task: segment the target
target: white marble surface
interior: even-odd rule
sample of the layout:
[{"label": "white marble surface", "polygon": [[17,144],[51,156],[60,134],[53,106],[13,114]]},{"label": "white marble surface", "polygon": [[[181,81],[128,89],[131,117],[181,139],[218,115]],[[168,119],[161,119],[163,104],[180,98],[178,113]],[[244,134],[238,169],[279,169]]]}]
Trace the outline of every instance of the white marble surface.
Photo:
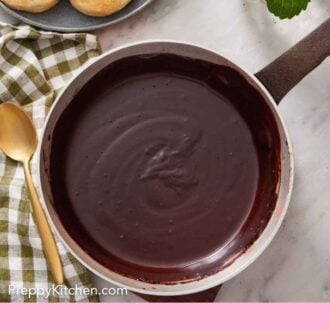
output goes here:
[{"label": "white marble surface", "polygon": [[[272,243],[261,257],[247,269],[235,278],[224,285],[216,301],[277,301],[330,301],[330,131],[330,60],[328,59],[293,90],[280,105],[279,109],[284,119],[292,139],[296,163],[296,176],[292,201],[283,226]],[[117,25],[98,32],[104,50],[130,42],[156,38],[180,40],[196,43],[212,48],[252,73],[260,69],[316,27],[330,15],[330,0],[313,0],[310,5],[308,11],[293,20],[279,21],[268,13],[262,1],[181,0],[156,0],[154,4],[139,15]],[[141,301],[132,294],[127,297],[109,297],[103,301]],[[95,277],[95,284],[100,287],[110,285]],[[8,20],[8,16],[0,12],[0,20]]]}]

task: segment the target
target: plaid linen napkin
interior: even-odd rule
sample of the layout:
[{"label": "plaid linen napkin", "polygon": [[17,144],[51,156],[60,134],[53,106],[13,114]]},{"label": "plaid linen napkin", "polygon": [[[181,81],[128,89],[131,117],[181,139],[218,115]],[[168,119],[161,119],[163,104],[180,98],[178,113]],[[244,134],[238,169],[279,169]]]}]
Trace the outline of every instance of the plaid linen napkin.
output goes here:
[{"label": "plaid linen napkin", "polygon": [[[32,118],[38,131],[39,139],[48,112],[58,93],[75,74],[81,70],[81,66],[90,59],[100,54],[101,50],[95,36],[87,34],[63,34],[37,31],[28,26],[15,27],[4,23],[0,23],[0,103],[10,101],[21,105]],[[83,288],[91,288],[91,282],[88,272],[65,249],[60,240],[56,238],[64,269],[65,283],[68,288],[81,288],[72,295],[72,292],[60,295],[54,291],[50,296],[35,294],[30,296],[23,294],[9,295],[9,286],[19,289],[26,288],[35,288],[46,290],[53,287],[54,283],[43,253],[40,239],[31,212],[31,208],[25,184],[23,170],[21,165],[5,156],[0,149],[0,302],[80,302],[97,301],[97,296],[86,296],[81,293]],[[32,175],[36,184],[36,157],[33,157],[31,164]]]}]

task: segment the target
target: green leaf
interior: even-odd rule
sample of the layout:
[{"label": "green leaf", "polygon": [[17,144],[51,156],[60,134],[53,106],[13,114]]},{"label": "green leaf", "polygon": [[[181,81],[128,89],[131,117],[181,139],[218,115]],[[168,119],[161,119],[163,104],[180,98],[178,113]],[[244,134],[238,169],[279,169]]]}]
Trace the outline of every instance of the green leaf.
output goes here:
[{"label": "green leaf", "polygon": [[298,15],[302,12],[301,11],[306,9],[308,5],[311,0],[266,0],[269,11],[273,13],[276,16],[282,19],[288,18],[290,19],[297,15]]}]

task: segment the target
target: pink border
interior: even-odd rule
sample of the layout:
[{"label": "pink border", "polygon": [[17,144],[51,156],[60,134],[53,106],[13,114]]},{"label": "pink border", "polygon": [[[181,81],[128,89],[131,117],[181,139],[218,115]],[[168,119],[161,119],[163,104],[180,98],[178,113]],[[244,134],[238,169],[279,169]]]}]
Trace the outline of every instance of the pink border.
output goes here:
[{"label": "pink border", "polygon": [[329,320],[330,304],[215,304],[138,304],[134,303],[110,304],[1,304],[0,305],[0,329],[54,329],[58,330],[81,329],[105,329],[123,329],[128,328],[132,329],[173,330],[197,329],[201,330],[222,329],[230,330],[235,329],[271,330],[294,329],[329,329]]}]

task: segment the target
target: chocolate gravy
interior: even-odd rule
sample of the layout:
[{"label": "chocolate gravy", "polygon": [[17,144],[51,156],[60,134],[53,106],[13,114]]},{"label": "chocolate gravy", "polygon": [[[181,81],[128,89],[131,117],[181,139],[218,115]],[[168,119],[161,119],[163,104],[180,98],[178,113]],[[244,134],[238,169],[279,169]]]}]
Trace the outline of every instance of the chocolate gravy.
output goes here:
[{"label": "chocolate gravy", "polygon": [[172,55],[157,55],[150,56],[136,56],[117,61],[95,76],[76,96],[57,123],[52,139],[50,178],[55,209],[69,234],[91,257],[116,272],[144,281],[156,283],[168,283],[202,278],[216,272],[230,263],[247,249],[259,236],[267,224],[275,206],[280,173],[280,140],[275,121],[264,99],[245,79],[240,73],[228,67]]}]

